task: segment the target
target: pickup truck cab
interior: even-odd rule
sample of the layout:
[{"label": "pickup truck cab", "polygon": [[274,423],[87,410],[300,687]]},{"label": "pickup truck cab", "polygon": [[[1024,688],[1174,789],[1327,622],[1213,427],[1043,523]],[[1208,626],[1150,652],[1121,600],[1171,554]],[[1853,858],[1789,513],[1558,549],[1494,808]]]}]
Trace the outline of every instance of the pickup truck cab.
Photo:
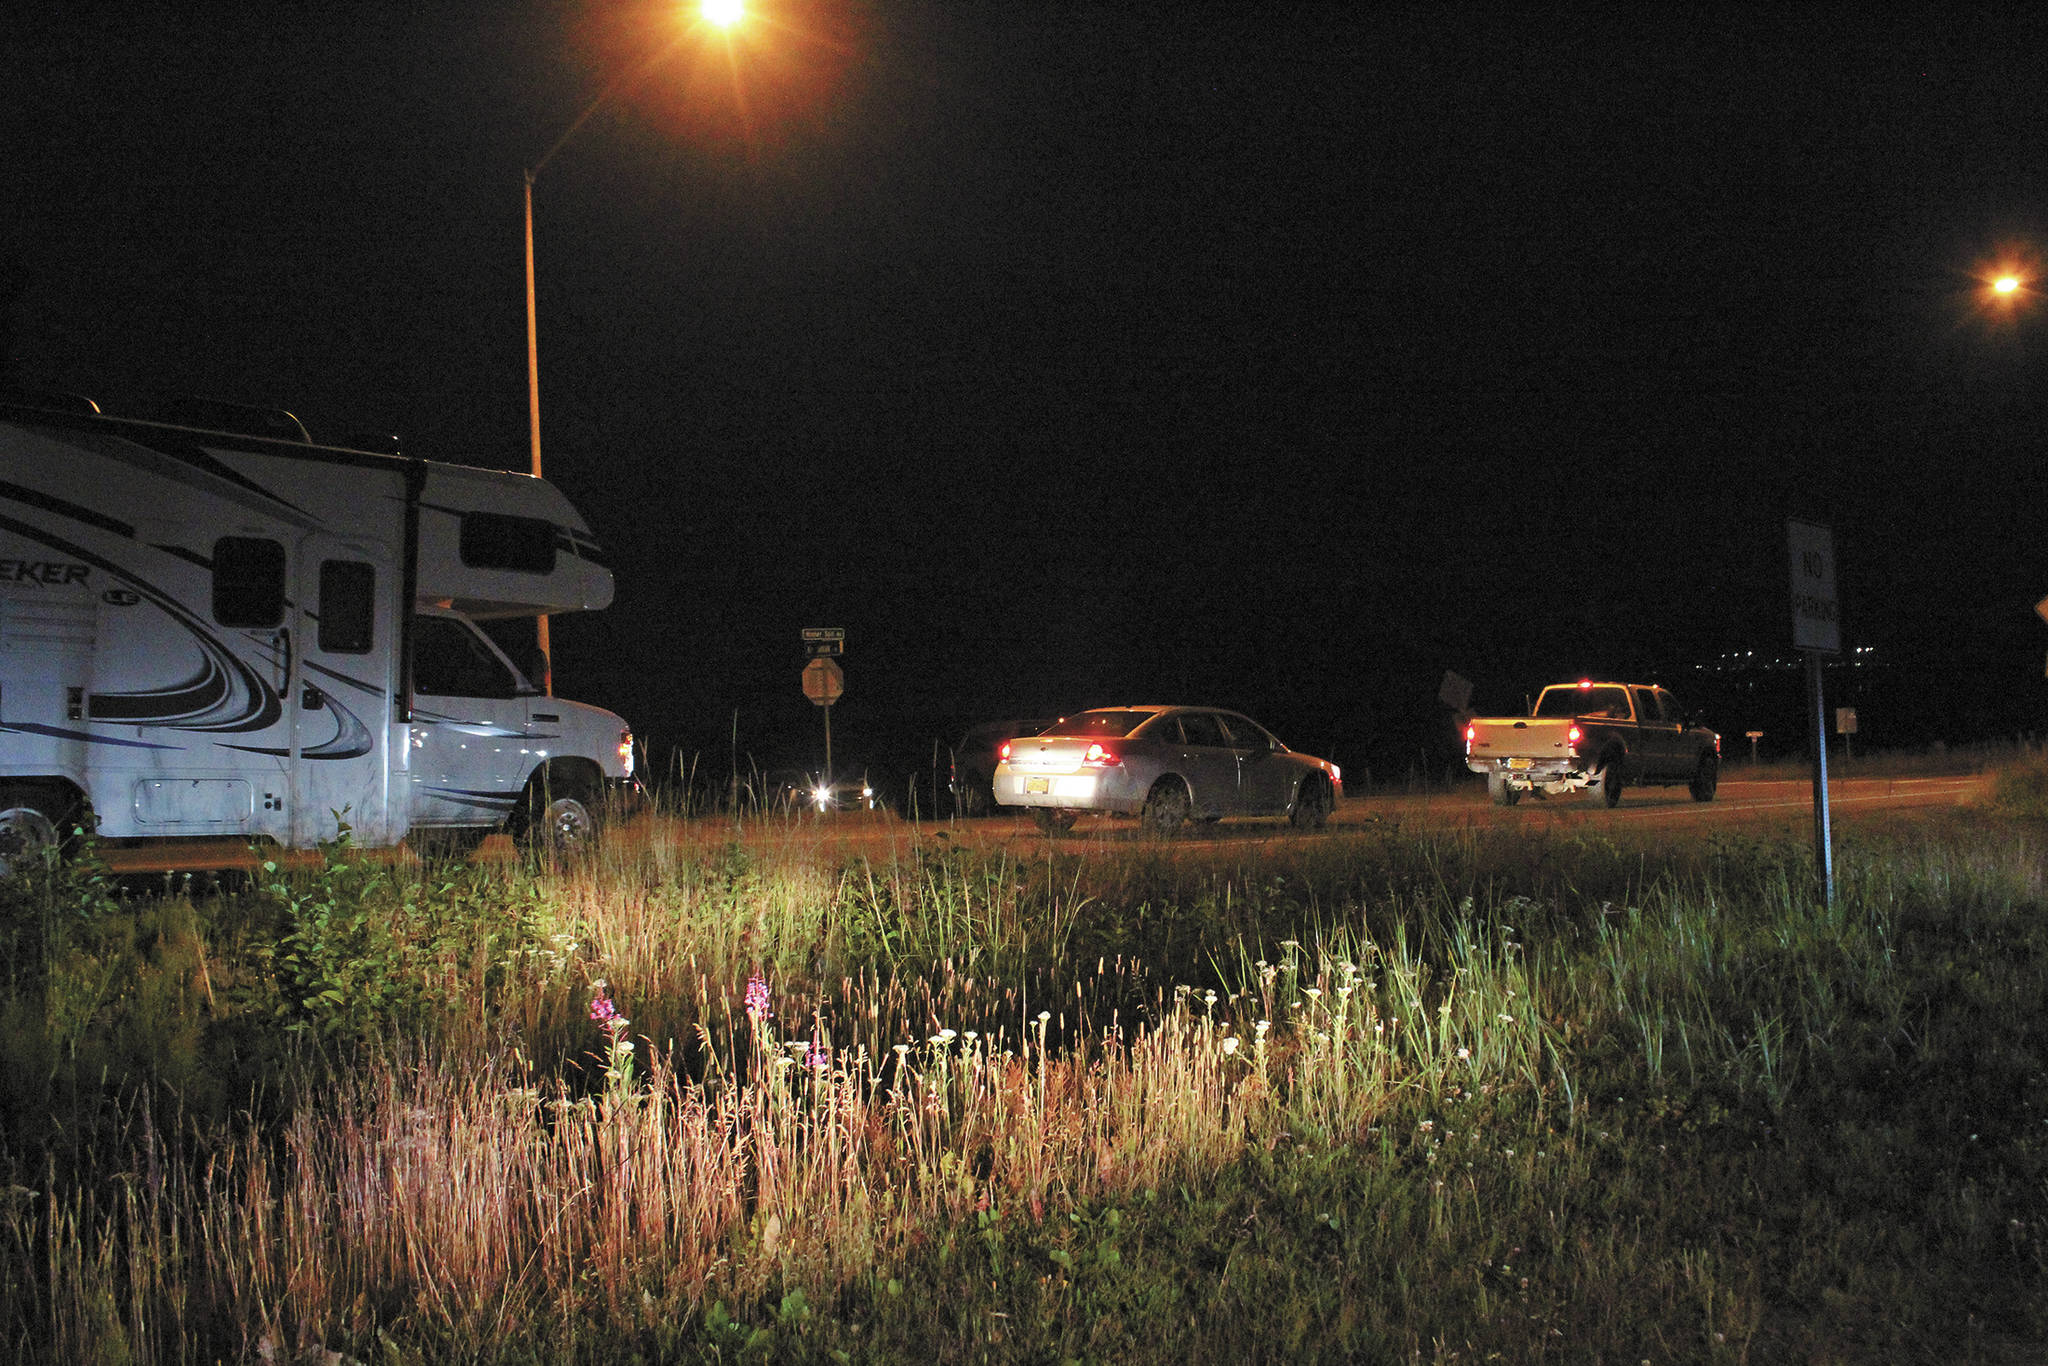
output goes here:
[{"label": "pickup truck cab", "polygon": [[1514,805],[1525,791],[1544,796],[1578,791],[1613,808],[1627,787],[1639,785],[1686,785],[1695,801],[1711,801],[1718,784],[1720,739],[1717,733],[1688,719],[1671,693],[1659,686],[1586,681],[1545,687],[1527,717],[1475,718],[1465,729],[1467,767],[1486,776],[1490,796],[1499,805]]}]

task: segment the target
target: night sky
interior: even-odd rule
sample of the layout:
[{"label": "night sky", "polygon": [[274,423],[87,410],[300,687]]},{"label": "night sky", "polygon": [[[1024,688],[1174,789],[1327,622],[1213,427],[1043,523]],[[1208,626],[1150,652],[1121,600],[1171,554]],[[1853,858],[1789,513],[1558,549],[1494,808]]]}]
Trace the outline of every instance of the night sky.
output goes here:
[{"label": "night sky", "polygon": [[1235,705],[1357,774],[1443,766],[1453,731],[1437,690],[1446,669],[1475,681],[1479,708],[1511,709],[1540,684],[1589,672],[1656,678],[1704,703],[1724,733],[1766,724],[1782,748],[1796,676],[1745,691],[1700,668],[1735,650],[1790,656],[1785,518],[1834,527],[1849,645],[1868,647],[1888,684],[1841,680],[1873,744],[1971,740],[2041,726],[2044,650],[2048,296],[1987,308],[1981,277],[2048,249],[2048,24],[2001,14],[1877,27],[1863,10],[1753,7],[1695,18],[1502,20],[1492,8],[763,1],[731,44],[677,25],[671,5],[505,4],[76,5],[9,16],[1,113],[0,340],[9,379],[133,411],[180,392],[292,409],[321,441],[395,431],[409,454],[507,469],[527,468],[521,173],[602,100],[537,175],[535,200],[544,464],[614,554],[619,592],[609,612],[555,623],[558,691],[614,708],[686,768],[818,763],[822,720],[799,692],[803,626],[845,627],[848,694],[832,714],[835,758],[902,775],[974,720],[1136,700]]}]

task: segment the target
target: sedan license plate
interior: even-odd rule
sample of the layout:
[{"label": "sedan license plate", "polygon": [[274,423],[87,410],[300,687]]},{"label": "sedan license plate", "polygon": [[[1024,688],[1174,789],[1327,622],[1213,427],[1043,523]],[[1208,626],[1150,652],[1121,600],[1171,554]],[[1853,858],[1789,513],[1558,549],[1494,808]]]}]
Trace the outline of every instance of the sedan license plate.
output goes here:
[{"label": "sedan license plate", "polygon": [[1029,794],[1044,794],[1050,792],[1049,779],[1045,777],[1030,777],[1026,779],[1025,791]]},{"label": "sedan license plate", "polygon": [[1531,769],[1534,760],[1524,757],[1509,758],[1508,765],[1509,770],[1521,771]]}]

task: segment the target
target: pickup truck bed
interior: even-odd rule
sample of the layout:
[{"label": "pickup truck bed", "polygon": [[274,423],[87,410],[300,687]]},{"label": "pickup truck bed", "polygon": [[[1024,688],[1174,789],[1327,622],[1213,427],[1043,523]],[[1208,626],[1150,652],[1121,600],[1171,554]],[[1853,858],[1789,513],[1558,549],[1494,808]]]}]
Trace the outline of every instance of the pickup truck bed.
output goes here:
[{"label": "pickup truck bed", "polygon": [[1475,718],[1465,730],[1468,769],[1486,775],[1490,794],[1497,804],[1512,805],[1527,791],[1542,796],[1579,792],[1613,807],[1628,786],[1685,784],[1696,801],[1711,801],[1718,783],[1719,735],[1687,718],[1670,692],[1654,685],[1587,682],[1546,686],[1528,717]]}]

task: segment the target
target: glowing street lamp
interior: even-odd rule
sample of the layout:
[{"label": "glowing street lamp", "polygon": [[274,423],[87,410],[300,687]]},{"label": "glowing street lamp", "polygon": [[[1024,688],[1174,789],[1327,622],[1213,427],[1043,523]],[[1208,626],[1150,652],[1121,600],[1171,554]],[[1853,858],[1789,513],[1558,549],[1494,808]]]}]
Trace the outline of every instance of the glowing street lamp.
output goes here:
[{"label": "glowing street lamp", "polygon": [[[605,88],[524,173],[525,289],[529,394],[530,472],[535,479],[542,476],[539,408],[532,193],[537,174],[594,113],[618,93],[625,83],[622,79]],[[723,30],[730,29],[744,17],[744,0],[701,0],[698,13],[705,24]],[[548,618],[544,613],[537,617],[536,640],[541,658],[542,677],[539,681],[545,693],[552,696],[552,663]]]}]

